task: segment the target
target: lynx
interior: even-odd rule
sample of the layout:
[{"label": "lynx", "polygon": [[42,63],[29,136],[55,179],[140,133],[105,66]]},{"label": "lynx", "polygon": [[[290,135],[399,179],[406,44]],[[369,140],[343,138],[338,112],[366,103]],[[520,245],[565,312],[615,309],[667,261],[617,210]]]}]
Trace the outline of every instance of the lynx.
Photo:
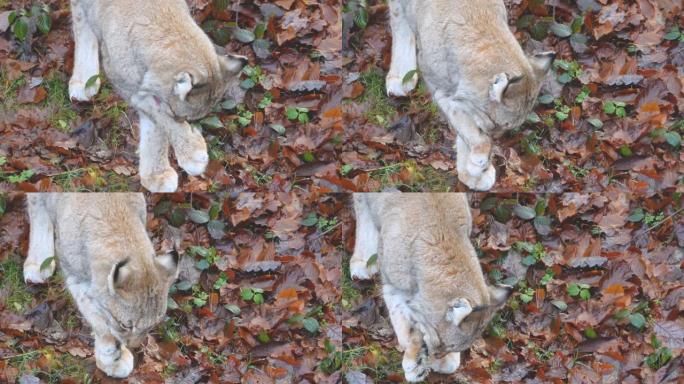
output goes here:
[{"label": "lynx", "polygon": [[178,257],[175,252],[156,256],[151,242],[146,232],[146,206],[143,194],[105,194],[38,193],[27,195],[30,228],[28,256],[24,264],[24,278],[27,283],[44,283],[54,272],[59,263],[66,285],[81,313],[92,329],[95,341],[96,366],[111,377],[125,378],[132,372],[134,365],[133,355],[128,347],[137,347],[145,336],[165,315],[169,288],[176,278]]},{"label": "lynx", "polygon": [[477,1],[459,0],[389,0],[391,33],[393,37],[391,64],[386,80],[387,93],[391,96],[406,96],[417,85],[419,70],[435,102],[457,134],[457,168],[459,179],[470,188],[476,190],[490,190],[495,183],[496,172],[491,160],[492,139],[521,124],[534,106],[543,80],[555,57],[554,52],[546,52],[527,57],[507,26],[507,13],[502,0],[481,0]]},{"label": "lynx", "polygon": [[[354,206],[356,218],[356,243],[350,266],[352,278],[367,279],[379,271],[381,279],[383,296],[400,347],[404,352],[402,364],[407,382],[423,381],[431,371],[452,374],[460,365],[460,352],[468,348],[482,332],[494,314],[506,301],[511,292],[509,287],[487,286],[475,251],[469,239],[472,221],[466,194],[411,194],[382,193],[378,194],[354,194]],[[376,263],[368,265],[373,254],[378,254]]]},{"label": "lynx", "polygon": [[174,192],[178,185],[178,175],[168,162],[168,147],[170,143],[181,168],[191,175],[202,175],[208,162],[207,147],[201,133],[186,122],[203,118],[225,94],[237,89],[237,76],[247,61],[246,57],[219,54],[209,38],[194,21],[184,0],[139,1],[135,0],[71,0],[75,53],[73,73],[69,83],[69,94],[73,100],[88,101],[98,92],[100,85],[100,57],[105,72],[116,91],[138,112],[140,119],[139,167],[142,186],[153,192]]}]

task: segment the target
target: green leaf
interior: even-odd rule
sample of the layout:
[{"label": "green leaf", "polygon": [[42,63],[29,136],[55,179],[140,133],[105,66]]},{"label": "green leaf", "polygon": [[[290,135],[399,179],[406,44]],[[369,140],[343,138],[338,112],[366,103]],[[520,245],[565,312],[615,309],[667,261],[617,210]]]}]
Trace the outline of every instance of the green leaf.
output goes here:
[{"label": "green leaf", "polygon": [[236,305],[232,304],[228,304],[224,306],[227,310],[236,315],[238,315],[241,313],[241,309]]},{"label": "green leaf", "polygon": [[43,261],[40,266],[40,271],[43,271],[50,267],[50,266],[53,262],[55,259],[55,257],[54,256],[50,256]]},{"label": "green leaf", "polygon": [[271,123],[270,128],[276,132],[281,135],[284,135],[286,131],[286,129],[283,125],[279,124],[272,124]]},{"label": "green leaf", "polygon": [[254,297],[255,293],[254,292],[251,288],[242,288],[241,291],[241,298],[246,301],[251,301]]},{"label": "green leaf", "polygon": [[263,330],[257,335],[257,339],[263,344],[268,343],[270,340],[270,338],[268,334],[265,330]]},{"label": "green leaf", "polygon": [[41,33],[46,34],[50,31],[52,25],[51,18],[49,14],[42,12],[38,17],[36,23],[36,25],[38,29]]},{"label": "green leaf", "polygon": [[535,210],[529,207],[518,204],[514,207],[513,211],[520,219],[527,220],[533,219],[536,215],[536,214]]},{"label": "green leaf", "polygon": [[368,20],[368,13],[365,7],[361,6],[358,10],[356,15],[354,18],[354,22],[358,28],[363,29],[367,28]]},{"label": "green leaf", "polygon": [[239,41],[243,43],[250,43],[255,40],[256,36],[255,35],[252,31],[246,29],[240,28],[236,28],[233,32],[233,36]]},{"label": "green leaf", "polygon": [[303,154],[303,160],[307,163],[311,163],[315,161],[315,158],[312,152],[308,151]]},{"label": "green leaf", "polygon": [[237,107],[237,103],[235,100],[231,99],[223,101],[220,105],[223,110],[232,110],[236,108]]},{"label": "green leaf", "polygon": [[191,220],[197,224],[203,224],[207,223],[210,219],[208,212],[193,209],[189,209],[188,215],[190,219]]},{"label": "green leaf", "polygon": [[318,332],[319,330],[319,324],[317,320],[313,318],[305,318],[302,320],[302,324],[306,330],[313,334]]},{"label": "green leaf", "polygon": [[12,27],[12,30],[16,38],[21,41],[24,41],[28,33],[28,23],[26,18],[24,17],[19,17],[15,22]]},{"label": "green leaf", "polygon": [[528,266],[528,267],[533,265],[536,264],[537,260],[533,255],[528,255],[521,260],[521,262],[524,266]]},{"label": "green leaf", "polygon": [[488,211],[496,207],[498,200],[496,196],[488,196],[490,197],[485,198],[480,205],[480,209],[483,213],[484,212]]},{"label": "green leaf", "polygon": [[413,70],[408,71],[404,76],[402,80],[402,84],[405,84],[411,82],[414,76],[415,76],[418,74],[418,70],[417,69],[413,69]]},{"label": "green leaf", "polygon": [[262,23],[260,23],[256,25],[254,32],[255,36],[259,39],[263,39],[264,36],[267,29],[267,28],[266,24]]},{"label": "green leaf", "polygon": [[676,148],[680,146],[682,140],[681,135],[677,132],[673,131],[669,131],[664,134],[665,141],[666,140],[671,146]]},{"label": "green leaf", "polygon": [[631,149],[628,145],[625,144],[619,148],[619,153],[624,157],[628,157],[633,155],[633,153]]},{"label": "green leaf", "polygon": [[95,86],[97,81],[100,77],[100,76],[101,75],[97,74],[92,76],[86,81],[85,87],[88,88]]},{"label": "green leaf", "polygon": [[298,117],[298,121],[303,124],[305,124],[309,122],[309,118],[308,113],[299,113]]},{"label": "green leaf", "polygon": [[210,266],[209,262],[205,259],[202,259],[196,263],[196,268],[200,270],[201,271],[208,269]]},{"label": "green leaf", "polygon": [[675,27],[667,33],[664,37],[665,40],[675,40],[679,39],[681,34],[679,30]]},{"label": "green leaf", "polygon": [[554,102],[554,98],[553,96],[549,94],[544,94],[546,95],[541,95],[538,99],[540,104],[550,104]]},{"label": "green leaf", "polygon": [[637,208],[633,211],[630,214],[627,218],[628,221],[633,222],[639,222],[643,220],[645,216],[645,212],[644,212],[643,208],[639,207],[640,208]]},{"label": "green leaf", "polygon": [[378,254],[376,253],[372,255],[371,256],[367,261],[366,266],[369,267],[370,267],[377,264]]},{"label": "green leaf", "polygon": [[567,308],[567,303],[561,300],[555,300],[551,301],[552,304],[553,305],[558,309],[562,311],[565,311]]},{"label": "green leaf", "polygon": [[192,288],[192,283],[186,280],[182,280],[175,284],[177,290],[182,291],[186,291]]},{"label": "green leaf", "polygon": [[579,294],[580,298],[586,300],[584,301],[588,301],[590,298],[590,291],[587,289],[582,289]]},{"label": "green leaf", "polygon": [[256,82],[252,79],[251,78],[247,78],[240,83],[240,87],[247,90],[253,88],[256,84]]},{"label": "green leaf", "polygon": [[533,224],[535,229],[540,235],[545,236],[551,233],[551,219],[547,216],[538,216],[534,218]]},{"label": "green leaf", "polygon": [[527,122],[534,124],[542,122],[539,116],[536,112],[531,112],[527,117]]},{"label": "green leaf", "polygon": [[316,214],[317,213],[311,212],[306,218],[301,221],[301,225],[308,227],[310,227],[315,226],[318,222],[318,218]]},{"label": "green leaf", "polygon": [[598,336],[596,332],[592,327],[585,329],[585,331],[584,332],[586,337],[590,339],[594,339],[598,337]]},{"label": "green leaf", "polygon": [[296,108],[292,107],[286,107],[286,111],[285,112],[286,116],[289,120],[293,120],[297,119],[299,115],[299,111]]},{"label": "green leaf", "polygon": [[564,38],[569,36],[572,34],[572,30],[570,26],[563,24],[555,22],[550,25],[550,30],[557,36],[561,38]]},{"label": "green leaf", "polygon": [[212,220],[207,223],[207,230],[212,238],[216,240],[222,239],[225,233],[225,224],[223,221],[219,220]]},{"label": "green leaf", "polygon": [[348,175],[354,168],[351,164],[344,164],[340,169],[340,173],[344,176]]},{"label": "green leaf", "polygon": [[603,127],[603,123],[600,119],[596,118],[590,118],[586,120],[590,123],[588,124],[590,124],[596,128],[599,129]]},{"label": "green leaf", "polygon": [[216,129],[223,128],[224,126],[222,122],[217,116],[213,115],[200,120],[200,124],[206,127]]},{"label": "green leaf", "polygon": [[258,305],[264,303],[264,298],[262,294],[260,293],[255,293],[253,298],[253,302]]},{"label": "green leaf", "polygon": [[579,295],[580,291],[580,287],[575,283],[572,283],[567,286],[567,292],[570,296],[574,297]]},{"label": "green leaf", "polygon": [[638,329],[642,329],[645,325],[646,324],[646,320],[644,316],[642,314],[638,313],[633,313],[628,316],[631,325]]},{"label": "green leaf", "polygon": [[610,101],[606,101],[608,102],[604,102],[603,109],[605,113],[610,114],[614,114],[617,108],[614,102]]}]

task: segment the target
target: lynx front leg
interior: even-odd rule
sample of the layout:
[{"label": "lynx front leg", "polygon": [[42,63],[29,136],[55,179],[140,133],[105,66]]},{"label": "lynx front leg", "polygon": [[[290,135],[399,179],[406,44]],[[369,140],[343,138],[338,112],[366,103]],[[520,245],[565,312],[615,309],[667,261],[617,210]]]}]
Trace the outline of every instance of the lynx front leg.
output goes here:
[{"label": "lynx front leg", "polygon": [[95,355],[97,367],[109,376],[116,378],[124,378],[130,375],[134,367],[134,357],[130,350],[112,335],[107,333],[102,335],[95,335]]},{"label": "lynx front leg", "polygon": [[73,31],[75,44],[73,73],[69,83],[69,92],[70,98],[80,101],[88,101],[98,92],[100,85],[100,79],[98,78],[91,84],[87,84],[88,80],[99,74],[99,46],[97,38],[87,21],[86,15],[81,6],[81,0],[72,0],[71,4]]},{"label": "lynx front leg", "polygon": [[355,279],[369,279],[378,272],[378,267],[376,263],[369,266],[368,262],[371,257],[378,252],[379,246],[379,232],[372,219],[371,214],[364,197],[362,194],[354,194],[354,207],[356,219],[356,232],[354,252],[350,262],[350,269],[351,277]]},{"label": "lynx front leg", "polygon": [[168,138],[165,129],[160,128],[158,123],[155,122],[143,112],[139,111],[140,121],[140,132],[139,155],[140,157],[139,170],[142,185],[151,192],[158,193],[165,193],[176,192],[178,185],[178,176],[175,170],[170,166],[168,156]]},{"label": "lynx front leg", "polygon": [[406,380],[410,382],[419,382],[425,379],[429,373],[429,368],[427,365],[427,349],[424,344],[422,335],[410,318],[406,314],[407,309],[406,307],[405,298],[390,286],[386,284],[383,288],[383,297],[387,306],[393,328],[397,337],[400,348],[404,351],[402,363],[402,367],[404,371]]},{"label": "lynx front leg", "polygon": [[46,282],[49,277],[54,273],[56,264],[53,258],[44,269],[40,268],[47,259],[54,256],[54,229],[48,213],[42,201],[43,197],[39,194],[27,194],[28,206],[28,211],[30,222],[30,228],[28,256],[24,263],[23,275],[26,283],[33,283],[40,284]]},{"label": "lynx front leg", "polygon": [[460,352],[451,352],[445,356],[440,359],[436,359],[430,363],[430,369],[437,372],[444,374],[452,374],[459,368],[460,364]]},{"label": "lynx front leg", "polygon": [[418,79],[418,75],[414,74],[407,82],[402,81],[408,73],[417,69],[417,54],[416,37],[405,16],[403,6],[399,0],[390,0],[389,4],[390,14],[390,23],[392,35],[392,48],[390,69],[386,78],[387,95],[392,96],[407,96],[416,86]]},{"label": "lynx front leg", "polygon": [[171,146],[173,147],[176,158],[180,167],[190,175],[201,175],[206,169],[209,159],[206,143],[200,131],[185,121],[178,122],[168,117],[164,117],[164,125],[167,131]]},{"label": "lynx front leg", "polygon": [[457,152],[457,165],[458,177],[460,181],[473,190],[485,191],[489,190],[494,186],[496,179],[496,172],[494,166],[490,163],[483,173],[481,170],[479,174],[474,175],[471,173],[472,169],[469,169],[468,164],[470,164],[471,150],[460,135],[458,135],[456,148]]}]

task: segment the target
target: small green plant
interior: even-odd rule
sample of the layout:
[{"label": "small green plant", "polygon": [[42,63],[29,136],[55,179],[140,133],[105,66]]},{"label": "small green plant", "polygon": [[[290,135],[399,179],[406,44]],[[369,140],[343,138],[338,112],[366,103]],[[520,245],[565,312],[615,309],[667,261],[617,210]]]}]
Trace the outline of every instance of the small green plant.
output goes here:
[{"label": "small green plant", "polygon": [[627,218],[628,221],[633,222],[643,222],[647,227],[651,227],[659,225],[665,218],[664,213],[660,212],[654,214],[646,211],[643,208],[639,207],[634,209]]},{"label": "small green plant", "polygon": [[678,40],[680,42],[684,42],[684,32],[681,31],[679,27],[675,26],[673,26],[671,30],[663,37],[666,40],[670,41],[674,41]]},{"label": "small green plant", "polygon": [[584,86],[581,91],[576,97],[575,99],[575,103],[580,104],[586,100],[590,93],[590,91],[588,87]]},{"label": "small green plant", "polygon": [[35,4],[29,9],[21,9],[11,12],[8,17],[9,26],[13,36],[21,45],[22,54],[28,54],[31,50],[31,44],[37,32],[47,35],[51,29],[52,25],[50,14],[50,9],[48,5]]},{"label": "small green plant", "polygon": [[326,352],[327,356],[319,363],[318,368],[323,372],[327,374],[331,374],[341,369],[343,364],[344,357],[342,352],[337,350],[334,345],[330,340],[326,338],[324,342],[324,348]]},{"label": "small green plant", "polygon": [[354,169],[353,165],[349,164],[343,164],[340,169],[340,173],[342,176],[346,176]]},{"label": "small green plant", "polygon": [[202,289],[200,285],[194,285],[192,288],[192,304],[196,307],[200,307],[205,306],[209,297],[209,294]]},{"label": "small green plant", "polygon": [[564,104],[563,104],[561,100],[557,99],[554,103],[555,103],[555,111],[554,115],[557,120],[560,121],[564,121],[568,118],[571,111],[571,107]]},{"label": "small green plant", "polygon": [[238,117],[236,121],[240,126],[244,127],[248,126],[251,122],[253,117],[254,116],[252,112],[248,110],[242,105],[241,105],[239,106],[238,107]]},{"label": "small green plant", "polygon": [[522,302],[526,304],[532,301],[534,297],[535,291],[532,287],[528,287],[526,288],[521,289],[519,298]]},{"label": "small green plant", "polygon": [[[194,257],[198,255],[202,258],[198,261],[197,261],[195,266],[200,270],[205,270],[212,266],[218,258],[217,250],[214,247],[206,248],[199,246],[190,246],[189,251],[190,255]],[[189,214],[192,215],[192,212]]]},{"label": "small green plant", "polygon": [[668,347],[662,346],[662,342],[659,341],[654,334],[651,338],[651,344],[655,350],[654,352],[648,355],[645,361],[650,368],[657,370],[661,368],[667,364],[671,360],[672,356],[672,352]]},{"label": "small green plant", "polygon": [[220,272],[219,276],[214,283],[213,286],[214,289],[217,290],[221,289],[224,285],[228,283],[229,279],[227,275],[223,272],[224,271]]},{"label": "small green plant", "polygon": [[586,301],[590,299],[591,295],[590,291],[590,287],[588,284],[580,283],[570,283],[567,287],[567,293],[572,297],[578,297]]},{"label": "small green plant", "polygon": [[650,137],[657,138],[661,137],[665,139],[665,140],[670,146],[674,148],[678,148],[681,146],[682,140],[681,134],[672,128],[669,130],[665,128],[660,128],[655,130],[650,133]]},{"label": "small green plant", "polygon": [[317,224],[318,229],[322,232],[327,232],[331,230],[337,226],[338,222],[338,221],[337,217],[328,218],[322,217],[320,217]]},{"label": "small green plant", "polygon": [[513,244],[513,249],[518,250],[516,251],[527,253],[528,255],[522,259],[522,264],[526,266],[530,266],[536,263],[546,256],[546,252],[543,244],[539,243],[535,243],[523,242],[519,241]]},{"label": "small green plant", "polygon": [[258,107],[260,109],[264,109],[272,103],[273,96],[270,92],[266,92],[268,93],[265,93],[261,101],[259,102]]},{"label": "small green plant", "polygon": [[2,288],[8,292],[4,298],[0,299],[4,301],[5,306],[18,313],[20,313],[24,311],[32,301],[33,295],[27,291],[23,279],[22,270],[19,264],[13,260],[8,260],[0,263],[0,288]]},{"label": "small green plant", "polygon": [[257,85],[262,83],[266,79],[266,75],[263,72],[259,65],[253,67],[251,66],[245,66],[242,71],[248,77],[241,82],[240,86],[244,89],[249,89],[253,88]]},{"label": "small green plant", "polygon": [[35,171],[31,169],[27,169],[17,174],[11,174],[7,176],[4,176],[0,174],[0,180],[4,179],[9,182],[13,184],[17,184],[29,181],[35,174]]},{"label": "small green plant", "polygon": [[545,286],[554,279],[555,274],[553,270],[554,269],[548,268],[547,269],[545,273],[540,280],[539,285],[541,286]]},{"label": "small green plant", "polygon": [[603,109],[605,113],[609,115],[613,115],[619,118],[623,118],[626,117],[626,103],[618,101],[605,101],[603,104]]},{"label": "small green plant", "polygon": [[560,73],[557,72],[557,79],[560,83],[564,84],[568,83],[581,76],[582,72],[581,68],[578,62],[574,60],[570,61],[560,59],[554,60],[553,66],[556,71],[560,69],[564,72]]},{"label": "small green plant", "polygon": [[567,160],[563,160],[563,165],[572,173],[574,177],[578,178],[582,178],[586,176],[588,174],[589,170],[577,166],[571,162]]},{"label": "small green plant", "polygon": [[285,113],[288,120],[295,121],[295,120],[303,124],[308,123],[309,121],[309,109],[301,107],[286,107]]},{"label": "small green plant", "polygon": [[252,302],[258,305],[264,303],[264,299],[263,295],[264,291],[260,288],[251,288],[241,288],[241,297],[244,301],[248,302]]}]

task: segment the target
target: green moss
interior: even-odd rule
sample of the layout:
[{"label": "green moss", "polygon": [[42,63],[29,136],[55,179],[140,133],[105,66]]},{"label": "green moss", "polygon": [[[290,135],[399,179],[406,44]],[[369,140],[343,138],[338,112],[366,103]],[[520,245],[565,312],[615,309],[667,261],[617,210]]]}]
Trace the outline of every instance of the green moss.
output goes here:
[{"label": "green moss", "polygon": [[78,113],[73,109],[68,91],[68,85],[65,75],[58,72],[54,72],[51,76],[45,79],[43,83],[48,93],[44,106],[49,107],[50,114],[48,118],[51,125],[52,126],[64,132],[71,132],[71,123],[78,117]]},{"label": "green moss", "polygon": [[17,79],[13,80],[10,80],[6,72],[3,68],[0,68],[0,94],[3,101],[0,104],[0,113],[12,111],[16,108],[17,104],[16,99],[19,91],[26,83],[25,77],[23,75]]},{"label": "green moss", "polygon": [[387,127],[391,121],[393,116],[396,115],[397,111],[386,94],[385,81],[385,74],[377,68],[374,68],[361,74],[360,79],[365,88],[363,94],[360,98],[360,102],[367,102],[370,107],[365,116],[372,122],[381,126]]},{"label": "green moss", "polygon": [[32,301],[33,295],[26,290],[26,286],[23,279],[23,272],[22,268],[18,262],[11,259],[0,263],[0,289],[8,292],[4,300],[4,305],[9,308],[18,313],[24,312],[28,307]]}]

